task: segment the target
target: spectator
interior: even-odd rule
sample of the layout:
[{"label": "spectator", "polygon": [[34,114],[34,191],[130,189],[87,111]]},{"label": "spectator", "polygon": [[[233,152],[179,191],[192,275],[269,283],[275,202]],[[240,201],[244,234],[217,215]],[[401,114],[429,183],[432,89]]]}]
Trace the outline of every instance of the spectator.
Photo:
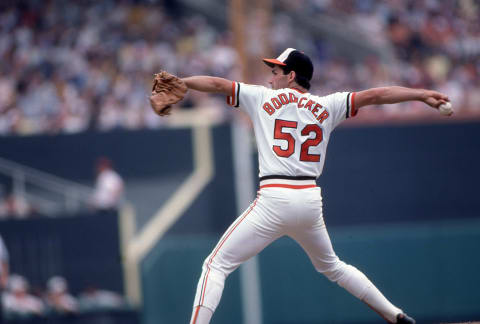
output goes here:
[{"label": "spectator", "polygon": [[34,296],[28,293],[29,287],[28,282],[21,275],[11,274],[9,281],[9,291],[3,295],[3,303],[6,314],[25,316],[35,315],[39,316],[45,314],[45,307],[40,298]]},{"label": "spectator", "polygon": [[23,219],[28,217],[32,214],[33,210],[28,202],[22,195],[11,193],[0,203],[0,218],[12,218]]},{"label": "spectator", "polygon": [[92,199],[93,205],[96,210],[106,213],[117,210],[122,201],[124,192],[124,182],[120,176],[113,168],[111,160],[105,157],[102,157],[97,160],[96,167],[97,176],[95,186],[95,190]]},{"label": "spectator", "polygon": [[67,281],[63,277],[55,276],[48,280],[47,285],[47,292],[46,299],[48,306],[57,312],[62,313],[75,313],[78,311],[78,307],[76,299],[68,292],[68,288]]},{"label": "spectator", "polygon": [[[193,15],[176,4],[175,15],[167,14],[167,2],[137,1],[78,1],[74,2],[25,0],[19,5],[4,5],[0,7],[0,57],[3,63],[0,69],[0,134],[74,133],[92,129],[106,131],[118,128],[136,129],[162,127],[168,120],[160,119],[152,113],[147,100],[152,74],[162,68],[181,76],[204,74],[236,79],[233,73],[238,70],[236,55],[228,29],[215,26],[199,15]],[[270,39],[278,52],[289,46],[304,48],[314,58],[322,73],[313,77],[321,80],[322,91],[311,90],[320,94],[341,88],[346,90],[372,87],[379,84],[400,83],[414,87],[427,87],[454,93],[453,101],[458,115],[462,112],[479,116],[480,58],[480,6],[474,1],[440,1],[418,0],[390,1],[336,1],[306,0],[301,2],[283,1],[275,2]],[[330,49],[332,45],[317,38],[302,22],[284,18],[293,14],[322,21],[323,15],[342,22],[348,27],[364,33],[374,46],[392,48],[397,64],[386,64],[376,60],[355,58],[350,61],[337,60],[338,55]],[[224,120],[228,115],[226,111],[217,109],[222,103],[191,93],[184,102],[189,106],[208,106],[215,115],[214,120]],[[396,118],[425,112],[417,107],[393,106],[384,112],[387,117]],[[370,112],[366,109],[356,120],[361,121]]]},{"label": "spectator", "polygon": [[90,285],[92,286],[87,287],[85,291],[79,296],[79,303],[82,310],[86,311],[98,309],[104,309],[121,308],[126,306],[126,302],[122,296],[117,293],[111,291],[98,289],[96,286]]}]

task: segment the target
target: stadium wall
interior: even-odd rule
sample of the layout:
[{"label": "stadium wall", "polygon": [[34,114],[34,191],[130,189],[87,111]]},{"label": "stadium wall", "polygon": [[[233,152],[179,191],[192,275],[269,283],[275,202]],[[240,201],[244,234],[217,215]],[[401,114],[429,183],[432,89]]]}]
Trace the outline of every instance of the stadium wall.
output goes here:
[{"label": "stadium wall", "polygon": [[[360,224],[479,217],[480,202],[477,198],[478,194],[480,154],[478,140],[480,133],[480,123],[449,123],[451,124],[365,127],[343,127],[334,132],[330,141],[324,172],[319,181],[324,199],[325,218],[329,226]],[[141,187],[144,182],[146,197],[152,190],[152,185],[158,188],[157,199],[150,202],[155,207],[161,204],[180,182],[174,181],[165,188],[161,187],[168,179],[185,177],[193,169],[191,129],[173,129],[133,131],[116,131],[108,133],[86,133],[71,135],[21,137],[0,137],[1,157],[69,179],[93,185],[95,159],[99,156],[107,156],[112,159],[118,172],[126,179],[128,197],[130,183],[134,183],[138,196],[142,196]],[[215,159],[215,177],[207,195],[202,198],[204,205],[208,201],[209,214],[197,209],[194,223],[182,221],[181,226],[175,226],[170,233],[220,233],[234,217],[229,214],[236,209],[223,207],[234,203],[231,139],[229,126],[215,126],[213,132]],[[202,222],[202,218],[208,218],[208,222]],[[222,217],[212,217],[213,213]],[[143,205],[150,203],[142,200]]]},{"label": "stadium wall", "polygon": [[123,278],[118,225],[118,218],[115,213],[107,214],[90,214],[78,214],[72,217],[48,218],[40,218],[20,220],[6,220],[0,221],[0,233],[4,240],[10,255],[10,261],[11,273],[16,273],[26,277],[33,287],[43,290],[49,278],[56,275],[62,276],[67,279],[70,291],[76,295],[82,292],[90,285],[99,288],[123,293]]},{"label": "stadium wall", "polygon": [[[480,237],[480,221],[467,220],[363,226],[334,227],[329,231],[336,251],[341,259],[363,271],[390,300],[416,318],[418,323],[466,322],[480,318],[478,303],[480,299],[480,279],[477,274],[480,261],[476,256]],[[364,304],[314,270],[308,258],[300,247],[289,238],[281,238],[259,254],[259,264],[262,299],[263,324],[361,323],[380,324],[385,322]],[[189,318],[201,264],[219,239],[215,236],[182,236],[171,235],[161,240],[142,265],[144,300],[143,323],[187,323]],[[240,324],[244,323],[242,318],[239,271],[235,271],[227,280],[223,296],[212,323],[225,323]]]}]

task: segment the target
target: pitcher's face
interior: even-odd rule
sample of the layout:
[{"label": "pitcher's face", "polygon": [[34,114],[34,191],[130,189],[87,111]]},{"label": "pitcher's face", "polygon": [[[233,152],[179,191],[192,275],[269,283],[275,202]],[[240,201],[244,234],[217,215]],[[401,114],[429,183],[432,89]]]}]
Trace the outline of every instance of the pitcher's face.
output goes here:
[{"label": "pitcher's face", "polygon": [[269,83],[270,84],[272,89],[276,90],[279,89],[288,88],[289,82],[289,74],[284,74],[282,69],[275,65],[272,70],[272,75],[270,80]]}]

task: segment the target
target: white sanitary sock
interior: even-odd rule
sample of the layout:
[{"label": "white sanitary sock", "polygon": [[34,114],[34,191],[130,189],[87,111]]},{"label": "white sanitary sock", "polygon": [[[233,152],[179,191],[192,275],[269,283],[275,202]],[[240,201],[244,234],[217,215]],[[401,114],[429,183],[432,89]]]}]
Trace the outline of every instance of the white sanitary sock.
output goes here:
[{"label": "white sanitary sock", "polygon": [[396,323],[396,318],[397,314],[402,313],[402,310],[396,307],[385,298],[384,296],[364,274],[356,268],[350,265],[345,265],[343,276],[338,280],[338,284],[343,287],[352,294],[364,302],[386,320],[392,323]]},{"label": "white sanitary sock", "polygon": [[368,287],[366,292],[362,300],[364,302],[368,305],[383,317],[392,323],[396,323],[396,316],[400,313],[402,313],[402,310],[396,307],[386,299],[380,291],[373,285]]}]

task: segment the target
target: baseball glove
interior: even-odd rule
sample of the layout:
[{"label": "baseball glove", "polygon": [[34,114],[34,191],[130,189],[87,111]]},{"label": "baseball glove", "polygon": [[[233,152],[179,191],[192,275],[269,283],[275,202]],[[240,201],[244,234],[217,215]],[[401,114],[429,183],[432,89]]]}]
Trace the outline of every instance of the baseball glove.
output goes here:
[{"label": "baseball glove", "polygon": [[161,71],[160,73],[155,74],[152,91],[150,98],[150,103],[155,113],[161,116],[165,116],[170,114],[171,109],[171,105],[176,103],[183,99],[188,89],[184,82],[180,78],[165,71]]}]

